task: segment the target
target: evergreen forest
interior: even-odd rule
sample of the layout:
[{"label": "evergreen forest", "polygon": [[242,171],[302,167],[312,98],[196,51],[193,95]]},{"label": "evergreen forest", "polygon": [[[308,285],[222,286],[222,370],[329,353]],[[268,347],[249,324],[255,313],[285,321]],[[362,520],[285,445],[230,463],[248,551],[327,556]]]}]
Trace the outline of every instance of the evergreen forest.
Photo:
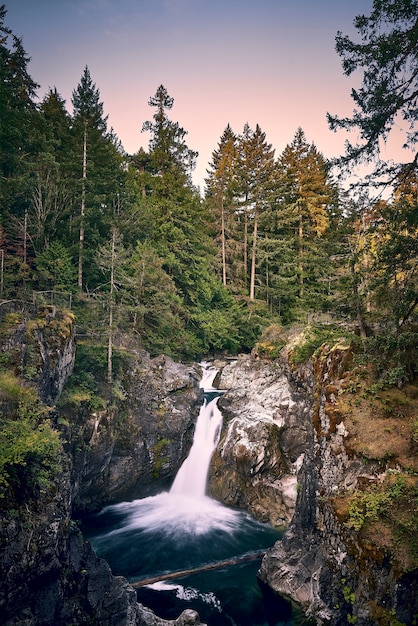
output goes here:
[{"label": "evergreen forest", "polygon": [[[385,163],[379,159],[379,142],[387,136],[397,116],[402,115],[409,128],[408,145],[413,150],[417,140],[415,125],[418,115],[417,2],[375,2],[371,17],[359,16],[354,22],[363,43],[357,44],[338,33],[335,45],[347,76],[359,69],[364,72],[363,87],[353,93],[356,109],[352,120],[329,116],[330,130],[358,128],[362,143],[348,146],[346,154],[332,163],[325,159],[318,146],[307,141],[303,128],[296,128],[292,142],[278,154],[259,125],[233,130],[226,119],[223,134],[215,140],[203,193],[193,185],[191,176],[198,154],[187,145],[187,131],[175,121],[174,99],[161,84],[149,98],[149,119],[142,128],[150,133],[149,149],[127,154],[107,120],[104,103],[87,65],[72,93],[71,112],[55,86],[40,99],[35,79],[28,72],[29,57],[19,37],[8,28],[6,6],[0,7],[0,183],[0,317],[41,303],[70,309],[75,314],[80,355],[93,345],[101,351],[110,383],[114,360],[121,349],[140,349],[186,361],[216,354],[234,354],[258,349],[273,357],[281,347],[273,329],[310,325],[313,347],[342,325],[351,331],[383,382],[402,385],[416,376],[418,283],[417,264],[418,191],[417,158],[401,165]],[[353,191],[345,188],[342,177],[357,162],[374,164],[376,170]],[[386,35],[378,34],[381,22],[386,23]]]}]

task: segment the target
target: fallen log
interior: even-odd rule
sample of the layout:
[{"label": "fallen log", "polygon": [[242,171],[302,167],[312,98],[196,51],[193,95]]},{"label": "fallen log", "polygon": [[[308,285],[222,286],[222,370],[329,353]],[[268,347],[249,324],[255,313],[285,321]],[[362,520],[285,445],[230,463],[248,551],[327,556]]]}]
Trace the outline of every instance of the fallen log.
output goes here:
[{"label": "fallen log", "polygon": [[171,580],[184,577],[189,575],[221,568],[227,566],[239,564],[248,561],[260,559],[265,555],[265,550],[261,551],[253,552],[234,557],[228,559],[207,564],[194,568],[163,574],[157,576],[136,581],[130,581],[130,585],[135,588],[139,588],[145,586],[158,582],[167,580]]}]

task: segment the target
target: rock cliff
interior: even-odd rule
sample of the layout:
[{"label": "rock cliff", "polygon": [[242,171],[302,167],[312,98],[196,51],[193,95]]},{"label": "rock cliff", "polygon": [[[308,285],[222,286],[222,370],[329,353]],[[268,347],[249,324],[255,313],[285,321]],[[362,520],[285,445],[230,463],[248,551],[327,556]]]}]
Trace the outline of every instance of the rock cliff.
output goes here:
[{"label": "rock cliff", "polygon": [[[73,451],[73,506],[79,511],[90,511],[110,502],[124,499],[129,496],[141,497],[157,492],[172,482],[191,445],[195,421],[197,417],[202,398],[198,383],[200,375],[199,367],[180,364],[165,356],[152,358],[144,351],[125,358],[123,372],[119,381],[118,397],[103,410],[91,411],[88,405],[79,407],[76,419],[71,418],[72,427],[67,430],[67,437]],[[72,408],[65,407],[66,414]]]},{"label": "rock cliff", "polygon": [[[209,492],[225,503],[245,509],[260,520],[288,527],[283,539],[266,554],[259,572],[260,581],[276,593],[298,603],[318,626],[354,624],[361,626],[410,626],[418,616],[417,551],[417,446],[416,423],[418,392],[416,384],[389,390],[375,389],[368,378],[368,367],[355,364],[351,344],[324,345],[307,364],[295,366],[290,343],[275,360],[246,355],[220,365],[219,386],[224,392],[219,402],[225,418],[220,440],[211,464]],[[129,494],[140,498],[172,481],[191,444],[194,421],[201,401],[198,366],[180,365],[165,357],[152,358],[144,352],[126,355],[110,400],[98,408],[82,398],[74,405],[70,396],[59,399],[74,362],[74,321],[71,315],[47,311],[29,323],[13,318],[0,332],[1,357],[16,378],[4,378],[0,390],[2,417],[6,425],[16,410],[16,431],[24,423],[45,421],[44,435],[51,426],[60,430],[63,443],[54,480],[46,484],[29,473],[36,457],[19,458],[13,479],[17,485],[14,499],[0,497],[0,621],[7,626],[51,626],[57,624],[175,625],[199,623],[195,611],[184,612],[175,622],[165,622],[137,603],[134,589],[121,577],[114,577],[105,561],[98,559],[71,519],[74,511],[90,510]],[[41,411],[19,401],[19,394],[35,386],[44,403]],[[18,491],[25,471],[35,481],[30,490]]]},{"label": "rock cliff", "polygon": [[218,381],[219,388],[226,391],[218,402],[224,416],[222,434],[211,464],[209,493],[220,501],[246,510],[260,521],[268,522],[277,527],[287,526],[294,514],[297,491],[297,472],[301,465],[307,445],[310,406],[302,387],[292,386],[287,365],[283,362],[256,359],[249,355],[244,355],[222,367]]},{"label": "rock cliff", "polygon": [[[416,408],[416,387],[382,393],[377,398],[368,390],[367,367],[360,368],[355,365],[351,345],[337,344],[332,347],[325,345],[312,360],[311,385],[306,385],[307,369],[293,367],[291,385],[306,389],[306,406],[311,407],[303,462],[298,473],[298,494],[295,512],[284,538],[264,558],[259,574],[261,580],[278,593],[300,604],[316,624],[337,626],[350,623],[365,626],[395,624],[413,624],[418,614],[418,590],[416,540],[417,509],[416,450],[411,431]],[[288,360],[288,352],[284,350],[281,357]]]},{"label": "rock cliff", "polygon": [[[187,451],[187,435],[200,395],[196,381],[196,371],[163,358],[152,361],[146,354],[131,358],[120,405],[114,402],[101,412],[93,414],[87,405],[75,416],[61,413],[54,405],[73,369],[75,352],[73,315],[53,310],[53,316],[47,311],[28,321],[15,313],[3,321],[0,336],[2,362],[8,369],[1,380],[0,397],[2,428],[13,439],[1,458],[0,497],[0,623],[6,626],[56,626],[60,624],[99,624],[103,626],[189,626],[200,623],[198,614],[192,610],[184,611],[177,620],[164,621],[136,601],[136,592],[123,577],[114,577],[106,562],[95,555],[89,543],[84,540],[72,518],[74,501],[85,507],[111,498],[131,487],[144,488],[153,472],[156,480],[173,476]],[[59,443],[54,427],[62,430],[63,448]],[[53,458],[54,469],[48,466]]]},{"label": "rock cliff", "polygon": [[407,626],[414,624],[418,617],[417,534],[418,529],[416,416],[418,408],[417,384],[400,389],[379,389],[370,378],[368,365],[356,365],[352,345],[343,340],[324,345],[304,364],[295,365],[293,350],[302,339],[296,335],[291,337],[277,359],[261,359],[254,355],[243,356],[227,364],[220,364],[219,387],[225,391],[220,403],[224,417],[223,431],[211,467],[209,491],[223,502],[246,509],[259,519],[277,525],[289,525],[282,539],[266,554],[259,572],[260,581],[278,594],[298,604],[316,625]]}]

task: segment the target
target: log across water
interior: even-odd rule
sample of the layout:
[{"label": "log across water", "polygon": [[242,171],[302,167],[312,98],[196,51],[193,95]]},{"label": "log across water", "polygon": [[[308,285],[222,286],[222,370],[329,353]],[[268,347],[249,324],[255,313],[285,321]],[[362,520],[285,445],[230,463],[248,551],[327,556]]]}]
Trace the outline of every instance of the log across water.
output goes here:
[{"label": "log across water", "polygon": [[204,565],[194,568],[168,573],[138,581],[130,582],[131,586],[135,588],[138,588],[156,583],[165,580],[170,580],[202,572],[216,569],[241,563],[248,561],[260,559],[265,555],[265,550],[249,553],[213,563]]}]

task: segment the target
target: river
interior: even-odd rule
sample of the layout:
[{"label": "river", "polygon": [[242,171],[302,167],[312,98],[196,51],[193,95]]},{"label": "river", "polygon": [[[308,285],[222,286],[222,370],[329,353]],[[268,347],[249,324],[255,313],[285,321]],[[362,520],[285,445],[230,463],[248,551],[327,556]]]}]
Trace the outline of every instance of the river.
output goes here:
[{"label": "river", "polygon": [[217,406],[217,399],[221,392],[212,387],[217,371],[206,365],[201,384],[205,392],[205,400],[197,420],[192,448],[177,475],[170,490],[150,497],[109,506],[83,520],[83,533],[91,542],[97,554],[108,561],[115,575],[123,575],[137,587],[138,601],[147,606],[163,619],[175,619],[185,608],[193,608],[199,612],[201,620],[211,626],[295,626],[302,619],[289,604],[261,587],[256,577],[261,559],[261,553],[282,537],[279,531],[268,525],[257,522],[244,512],[226,507],[205,495],[210,459],[219,439],[223,416]]}]

